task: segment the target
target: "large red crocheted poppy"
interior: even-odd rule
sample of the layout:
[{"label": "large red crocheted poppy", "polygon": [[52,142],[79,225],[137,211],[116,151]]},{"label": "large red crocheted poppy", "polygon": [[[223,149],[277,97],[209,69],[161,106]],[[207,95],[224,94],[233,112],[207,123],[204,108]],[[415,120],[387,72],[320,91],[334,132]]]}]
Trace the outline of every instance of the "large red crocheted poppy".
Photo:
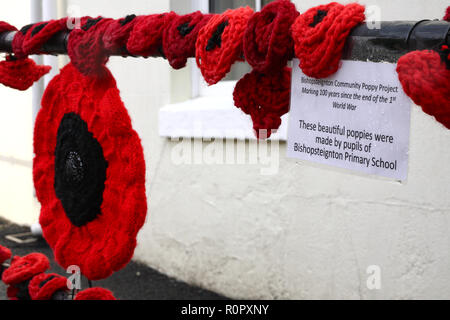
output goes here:
[{"label": "large red crocheted poppy", "polygon": [[253,14],[253,10],[249,7],[233,9],[229,9],[222,14],[214,15],[203,28],[199,32],[196,44],[196,60],[199,67],[206,82],[210,85],[217,84],[230,70],[232,65],[237,61],[242,59],[244,34],[248,21]]},{"label": "large red crocheted poppy", "polygon": [[421,106],[424,112],[435,117],[437,121],[443,124],[446,128],[450,129],[450,51],[448,47],[444,46],[440,56],[439,52],[427,50],[411,52],[400,58],[398,62],[397,69],[400,81],[405,92],[417,105]]},{"label": "large red crocheted poppy", "polygon": [[175,17],[165,29],[163,39],[163,51],[171,66],[175,69],[180,69],[186,66],[187,58],[195,56],[195,45],[199,31],[205,26],[212,16],[211,14],[204,15],[199,10],[190,14]]},{"label": "large red crocheted poppy", "polygon": [[53,296],[58,292],[64,292],[68,290],[67,285],[67,279],[57,274],[48,274],[42,273],[34,277],[33,277],[29,283],[28,288],[29,293],[32,300],[52,300]]},{"label": "large red crocheted poppy", "polygon": [[300,60],[300,67],[305,74],[311,77],[318,78],[324,78],[333,74],[338,70],[344,47],[347,37],[353,28],[365,20],[364,6],[355,3],[346,5],[342,5],[334,2],[326,5],[321,5],[310,9],[298,17],[292,26],[292,35],[295,45],[295,54]]},{"label": "large red crocheted poppy", "polygon": [[291,26],[299,14],[294,4],[287,0],[279,0],[266,5],[260,12],[256,12],[250,19],[248,23],[244,38],[244,50],[246,61],[256,70],[263,73],[267,73],[276,72],[285,67],[288,61],[293,55],[293,41],[290,32]]},{"label": "large red crocheted poppy", "polygon": [[42,100],[42,107],[36,121],[34,139],[34,150],[35,154],[33,175],[37,197],[41,204],[40,222],[45,238],[53,250],[58,263],[65,268],[71,265],[78,265],[85,276],[92,280],[103,279],[122,268],[131,260],[136,244],[136,234],[144,223],[147,209],[145,189],[145,164],[142,147],[137,133],[132,129],[131,120],[121,100],[114,78],[106,67],[99,73],[94,76],[84,76],[70,63],[49,84]]},{"label": "large red crocheted poppy", "polygon": [[449,6],[446,11],[446,13],[443,19],[443,20],[448,21],[450,22],[450,6]]},{"label": "large red crocheted poppy", "polygon": [[237,84],[233,93],[235,106],[251,116],[255,133],[258,138],[269,138],[274,130],[278,129],[281,124],[281,116],[289,111],[290,103],[291,68],[285,67],[282,71],[269,75],[262,74],[254,70],[250,73],[246,74]]},{"label": "large red crocheted poppy", "polygon": [[101,288],[90,288],[80,292],[76,295],[74,300],[116,300],[111,291]]}]

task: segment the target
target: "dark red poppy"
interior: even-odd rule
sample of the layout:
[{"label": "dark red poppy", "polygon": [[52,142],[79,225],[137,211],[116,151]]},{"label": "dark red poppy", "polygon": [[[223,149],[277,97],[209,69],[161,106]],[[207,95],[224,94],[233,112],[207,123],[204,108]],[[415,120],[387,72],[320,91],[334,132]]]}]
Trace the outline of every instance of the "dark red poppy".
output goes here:
[{"label": "dark red poppy", "polygon": [[243,42],[244,34],[248,21],[253,14],[253,10],[249,7],[234,9],[229,9],[222,14],[214,15],[203,28],[199,32],[196,44],[196,60],[199,67],[206,82],[210,85],[215,84],[225,77],[230,70],[232,65],[239,60],[243,60]]},{"label": "dark red poppy", "polygon": [[262,74],[254,70],[250,73],[246,74],[236,85],[233,95],[235,106],[239,108],[245,113],[251,116],[255,133],[258,138],[269,138],[274,130],[278,129],[281,124],[281,116],[285,114],[289,111],[290,103],[291,68],[286,67],[279,72],[268,75]]},{"label": "dark red poppy", "polygon": [[260,12],[256,12],[250,19],[248,23],[244,38],[244,50],[246,61],[257,71],[263,73],[269,73],[276,72],[285,67],[288,61],[294,55],[293,42],[290,32],[291,26],[299,14],[294,4],[288,0],[279,0],[267,4]]},{"label": "dark red poppy", "polygon": [[50,39],[57,33],[64,30],[67,30],[67,22],[68,18],[64,18],[59,20],[52,20],[44,22],[40,22],[35,24],[30,25],[21,30],[21,32],[25,31],[22,44],[22,50],[26,55],[37,54],[41,53],[42,45]]},{"label": "dark red poppy", "polygon": [[116,299],[111,291],[101,288],[90,288],[80,292],[76,295],[74,300],[116,300]]},{"label": "dark red poppy", "polygon": [[[13,45],[15,54],[6,56],[6,60],[0,62],[0,83],[6,86],[19,90],[26,90],[33,85],[33,83],[49,72],[52,67],[46,66],[39,66],[31,59],[29,59],[22,49],[22,42],[25,36],[20,30],[14,37]],[[18,29],[0,20],[0,33],[8,31],[15,31]]]},{"label": "dark red poppy", "polygon": [[133,29],[130,34],[127,45],[127,48],[130,53],[134,55],[139,55],[144,57],[159,56],[162,54],[163,36],[164,30],[177,15],[177,14],[173,12],[168,13],[147,15],[137,17],[135,20]]},{"label": "dark red poppy", "polygon": [[130,118],[121,100],[114,78],[105,66],[96,76],[84,76],[70,63],[49,84],[42,100],[42,106],[36,121],[34,139],[34,150],[35,154],[33,174],[37,197],[41,204],[40,222],[45,238],[53,250],[57,261],[64,268],[73,265],[79,266],[82,273],[91,280],[103,279],[125,266],[131,260],[136,244],[136,234],[145,221],[147,209],[145,186],[145,163],[140,139],[132,127]]},{"label": "dark red poppy", "polygon": [[132,14],[127,16],[124,18],[116,20],[109,25],[103,36],[103,42],[106,50],[111,53],[116,54],[125,54],[128,52],[126,46],[130,36],[135,24],[139,20],[136,15]]},{"label": "dark red poppy", "polygon": [[180,69],[186,66],[187,58],[195,56],[195,46],[197,38],[199,32],[206,24],[210,20],[212,16],[211,14],[204,15],[199,11],[197,11],[192,13],[175,17],[165,29],[163,39],[163,51],[171,66],[175,69]]},{"label": "dark red poppy", "polygon": [[29,283],[28,288],[29,293],[32,300],[52,300],[52,297],[58,292],[64,292],[68,290],[67,285],[67,279],[64,277],[57,274],[50,274],[42,273],[34,277],[33,277]]}]

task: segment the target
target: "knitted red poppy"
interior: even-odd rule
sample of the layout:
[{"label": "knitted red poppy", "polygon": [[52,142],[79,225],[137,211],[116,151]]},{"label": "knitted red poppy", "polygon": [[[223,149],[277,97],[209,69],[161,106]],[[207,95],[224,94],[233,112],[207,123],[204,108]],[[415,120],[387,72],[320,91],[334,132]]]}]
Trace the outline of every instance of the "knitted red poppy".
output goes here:
[{"label": "knitted red poppy", "polygon": [[106,49],[103,41],[103,37],[106,31],[115,20],[101,17],[94,18],[86,17],[82,19],[81,28],[75,29],[71,32],[67,47],[67,51],[72,63],[79,71],[85,75],[95,75],[102,74],[105,64],[108,62],[110,53]]},{"label": "knitted red poppy", "polygon": [[48,274],[42,273],[32,278],[28,286],[29,293],[32,300],[51,300],[54,295],[59,291],[67,291],[67,279],[57,274]]},{"label": "knitted red poppy", "polygon": [[318,78],[324,78],[333,74],[338,70],[344,47],[347,37],[353,28],[361,23],[365,20],[365,7],[355,3],[343,5],[334,2],[326,5],[321,5],[310,9],[298,17],[292,26],[292,36],[294,40],[296,56],[300,59],[300,67],[305,74],[311,77]]},{"label": "knitted red poppy", "polygon": [[269,75],[261,74],[254,70],[243,77],[237,84],[233,93],[235,106],[251,116],[255,133],[258,138],[268,138],[274,130],[278,129],[281,124],[281,116],[289,111],[290,101],[291,73],[291,68],[285,67],[282,71]]},{"label": "knitted red poppy", "polygon": [[108,27],[103,36],[103,40],[105,49],[109,52],[115,54],[124,54],[124,55],[128,53],[126,46],[132,31],[135,25],[138,20],[136,15],[132,14],[134,15],[129,15],[124,18],[118,20],[114,20],[114,22],[110,23]]},{"label": "knitted red poppy", "polygon": [[196,44],[196,60],[199,67],[206,82],[210,85],[216,84],[230,71],[232,64],[239,60],[242,60],[243,46],[243,40],[248,21],[253,14],[253,10],[249,6],[232,10],[228,10],[221,14],[213,16],[203,28],[199,32]]},{"label": "knitted red poppy", "polygon": [[439,52],[427,50],[411,52],[400,58],[397,67],[399,78],[405,92],[417,105],[421,106],[424,112],[435,117],[437,121],[443,124],[446,128],[450,129],[450,51],[447,46],[443,46],[440,56]]},{"label": "knitted red poppy", "polygon": [[101,288],[96,287],[98,288],[91,288],[84,290],[80,292],[76,295],[74,300],[116,300],[111,291]]},{"label": "knitted red poppy", "polygon": [[244,38],[244,50],[246,61],[256,70],[263,73],[270,73],[282,69],[293,56],[293,41],[291,37],[290,30],[291,26],[300,13],[295,9],[295,5],[288,0],[279,0],[266,5],[261,11],[254,14],[250,19],[248,23]]},{"label": "knitted red poppy", "polygon": [[450,22],[450,6],[449,6],[446,11],[446,13],[443,19],[443,20],[448,21]]},{"label": "knitted red poppy", "polygon": [[10,249],[7,248],[0,245],[0,265],[4,263],[6,261],[10,259],[12,254],[11,253]]},{"label": "knitted red poppy", "polygon": [[70,63],[49,84],[42,100],[42,107],[35,123],[34,146],[35,155],[33,175],[37,197],[41,204],[40,222],[45,238],[53,250],[58,263],[65,268],[71,265],[78,265],[85,276],[92,280],[103,279],[122,268],[131,260],[136,244],[136,234],[144,223],[147,209],[145,187],[145,164],[142,147],[137,133],[132,129],[131,120],[121,100],[114,78],[106,67],[97,76],[84,76]]},{"label": "knitted red poppy", "polygon": [[[47,66],[37,66],[34,61],[28,58],[26,54],[22,52],[21,44],[19,49],[14,55],[7,55],[6,60],[0,62],[0,83],[6,86],[19,90],[26,90],[42,77],[50,71],[51,67]],[[17,31],[16,28],[4,22],[0,21],[0,33],[10,31]],[[17,32],[13,42],[17,46],[23,40],[24,34],[21,32]],[[15,39],[21,40],[19,42]]]},{"label": "knitted red poppy", "polygon": [[163,36],[164,30],[178,14],[172,12],[168,12],[170,13],[148,15],[146,16],[141,16],[137,18],[128,40],[127,47],[128,51],[132,54],[147,57],[154,56],[158,56],[162,54]]},{"label": "knitted red poppy", "polygon": [[185,67],[188,57],[195,57],[195,45],[199,31],[205,26],[212,16],[211,14],[203,15],[199,10],[190,14],[175,17],[164,31],[163,44],[163,51],[171,66],[175,69],[180,69]]},{"label": "knitted red poppy", "polygon": [[9,268],[4,271],[2,276],[2,280],[5,284],[12,285],[17,285],[22,282],[29,280],[34,276],[41,273],[46,271],[50,267],[48,258],[44,255],[40,253],[32,253],[23,257],[14,257]]},{"label": "knitted red poppy", "polygon": [[29,55],[36,54],[40,54],[41,52],[42,45],[52,38],[55,34],[59,32],[67,29],[67,17],[59,20],[53,20],[45,22],[41,22],[25,27],[26,31],[23,38],[22,43],[22,50],[24,54]]}]

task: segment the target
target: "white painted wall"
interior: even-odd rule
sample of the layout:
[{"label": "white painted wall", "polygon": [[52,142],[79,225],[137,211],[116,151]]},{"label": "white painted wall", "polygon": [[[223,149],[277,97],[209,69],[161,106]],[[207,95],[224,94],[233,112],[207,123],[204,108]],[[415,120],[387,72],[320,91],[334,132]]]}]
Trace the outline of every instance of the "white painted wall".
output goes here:
[{"label": "white painted wall", "polygon": [[[186,100],[191,92],[189,67],[181,71],[172,71],[163,59],[134,59],[112,58],[109,65],[116,78],[135,128],[142,138],[147,164],[149,218],[141,232],[135,258],[171,276],[237,298],[335,299],[340,298],[368,299],[391,298],[450,298],[450,226],[447,216],[450,209],[449,185],[450,175],[450,133],[418,108],[413,108],[412,121],[409,180],[405,184],[373,178],[285,159],[285,144],[280,145],[280,172],[273,176],[260,175],[261,165],[176,165],[171,158],[180,144],[158,137],[158,109],[167,104]],[[24,223],[34,223],[35,213],[28,215],[27,202],[32,193],[30,182],[31,140],[31,123],[24,121],[16,110],[28,110],[26,96],[7,89],[0,92],[9,109],[0,108],[2,123],[0,134],[9,138],[0,140],[1,156],[11,154],[28,162],[26,169],[16,169],[0,158],[1,193],[0,215]],[[131,13],[163,12],[175,7],[185,6],[188,1],[103,0],[99,1],[69,0],[69,5],[78,5],[82,14],[118,17]],[[441,17],[448,1],[438,0],[426,3],[419,0],[383,1],[360,1],[360,3],[381,5],[383,20],[416,20]],[[382,272],[382,289],[370,292],[366,286],[366,268],[370,265],[380,265]],[[320,2],[319,1],[296,1],[300,12]],[[2,12],[1,18],[11,21],[15,14]],[[12,128],[19,138],[12,140]]]}]

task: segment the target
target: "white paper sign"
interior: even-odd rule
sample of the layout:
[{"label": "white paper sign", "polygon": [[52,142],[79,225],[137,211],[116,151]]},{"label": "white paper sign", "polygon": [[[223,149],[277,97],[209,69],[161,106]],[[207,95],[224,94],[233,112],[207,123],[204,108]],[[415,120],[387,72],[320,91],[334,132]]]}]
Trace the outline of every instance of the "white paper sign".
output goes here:
[{"label": "white paper sign", "polygon": [[293,69],[291,107],[289,117],[288,142],[288,157],[306,160],[391,178],[402,181],[407,179],[411,102],[403,91],[393,64],[352,61],[343,61],[340,70],[334,75],[328,78],[319,80],[305,76],[298,66],[299,61],[295,60]]}]

